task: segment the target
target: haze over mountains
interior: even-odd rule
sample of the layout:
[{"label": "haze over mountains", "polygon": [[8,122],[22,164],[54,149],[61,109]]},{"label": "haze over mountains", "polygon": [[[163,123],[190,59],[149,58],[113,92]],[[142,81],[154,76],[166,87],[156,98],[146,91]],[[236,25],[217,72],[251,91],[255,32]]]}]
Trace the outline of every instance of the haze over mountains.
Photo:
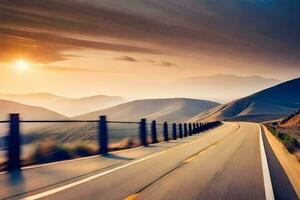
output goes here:
[{"label": "haze over mountains", "polygon": [[[211,120],[232,120],[255,121],[263,121],[281,118],[293,113],[300,107],[300,81],[299,78],[272,87],[223,105],[211,101],[181,98],[155,99],[147,99],[137,100],[125,103],[124,98],[100,95],[84,98],[75,99],[53,95],[45,93],[21,95],[0,95],[0,99],[8,99],[12,101],[1,101],[2,105],[6,109],[2,109],[3,116],[7,117],[7,113],[14,112],[26,113],[30,117],[29,113],[35,113],[35,119],[59,119],[64,118],[64,116],[49,110],[53,110],[70,116],[74,116],[73,119],[96,119],[101,115],[107,115],[109,120],[130,121],[136,121],[142,118],[155,119],[159,121],[180,122],[191,119],[192,121]],[[176,84],[173,88],[185,88],[186,94],[190,91],[194,93],[210,93],[216,95],[233,96],[234,90],[245,92],[249,91],[255,87],[258,88],[265,84],[273,85],[279,81],[272,79],[267,79],[257,76],[245,77],[241,77],[230,75],[214,75],[216,76],[190,78],[178,80]],[[36,107],[31,106],[26,106],[23,104],[32,105],[45,108],[40,108],[41,115],[37,115]],[[34,108],[35,112],[29,112],[32,107]],[[193,90],[187,87],[195,87]],[[253,84],[253,87],[248,86]],[[19,102],[20,104],[13,102]]]},{"label": "haze over mountains", "polygon": [[192,118],[191,121],[212,120],[225,120],[258,121],[265,121],[277,119],[284,117],[293,113],[300,108],[300,78],[291,80],[273,87],[264,90],[244,98],[242,98],[226,104],[218,106],[212,109],[202,113]]},{"label": "haze over mountains", "polygon": [[[259,76],[248,76],[244,77],[235,75],[217,74],[219,75],[208,76],[194,77],[179,79],[172,83],[174,90],[181,95],[185,95],[196,98],[207,99],[219,102],[226,102],[234,100],[252,94],[261,90],[275,85],[280,83],[280,81],[275,79],[270,79]],[[194,92],[198,90],[200,92]]]},{"label": "haze over mountains", "polygon": [[46,93],[37,93],[33,94],[16,95],[12,94],[0,94],[0,99],[8,100],[23,104],[42,107],[62,114],[70,117],[106,108],[126,102],[126,100],[120,97],[114,96],[98,95],[89,97],[81,98],[69,98]]}]

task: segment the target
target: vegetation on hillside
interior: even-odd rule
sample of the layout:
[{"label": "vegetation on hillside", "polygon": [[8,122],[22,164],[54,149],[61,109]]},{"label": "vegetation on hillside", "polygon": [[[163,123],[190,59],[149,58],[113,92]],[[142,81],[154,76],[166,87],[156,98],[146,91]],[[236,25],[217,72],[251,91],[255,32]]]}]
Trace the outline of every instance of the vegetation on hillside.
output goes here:
[{"label": "vegetation on hillside", "polygon": [[300,145],[299,141],[295,138],[285,133],[279,132],[276,128],[271,126],[267,126],[268,130],[277,138],[283,143],[290,153],[295,153],[299,151],[300,151]]},{"label": "vegetation on hillside", "polygon": [[290,115],[284,119],[282,120],[280,124],[283,124],[289,121],[290,120],[295,117],[295,116],[300,114],[300,109],[298,110],[294,113]]}]

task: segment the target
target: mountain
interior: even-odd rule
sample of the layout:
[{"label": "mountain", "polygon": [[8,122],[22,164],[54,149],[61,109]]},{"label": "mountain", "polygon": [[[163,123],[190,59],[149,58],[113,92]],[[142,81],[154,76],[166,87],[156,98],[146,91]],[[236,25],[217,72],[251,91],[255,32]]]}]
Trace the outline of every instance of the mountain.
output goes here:
[{"label": "mountain", "polygon": [[[183,94],[190,96],[201,95],[201,98],[206,99],[211,99],[220,102],[227,102],[242,97],[247,96],[254,93],[266,88],[276,85],[280,83],[280,81],[275,79],[268,79],[263,77],[257,76],[249,76],[245,77],[232,75],[218,74],[220,75],[207,76],[195,77],[191,77],[177,80],[172,83],[174,89],[176,93]],[[194,94],[196,93],[193,91],[199,91],[200,87],[202,92]]]},{"label": "mountain", "polygon": [[89,97],[81,98],[70,98],[59,96],[54,95],[46,93],[36,93],[34,94],[15,95],[13,94],[0,94],[0,99],[13,101],[15,102],[33,106],[37,106],[46,108],[70,117],[83,114],[102,109],[117,105],[126,102],[123,98],[115,96],[111,96],[99,95]]},{"label": "mountain", "polygon": [[190,118],[196,114],[212,108],[220,104],[214,102],[202,100],[189,99],[181,98],[172,98],[170,99],[152,99],[138,100],[126,103],[112,107],[107,109],[101,110],[83,115],[76,117],[76,119],[95,119],[102,115],[107,115],[109,120],[137,121],[142,118],[153,119],[160,121],[179,122],[184,121]]},{"label": "mountain", "polygon": [[[200,112],[207,110],[220,104],[214,102],[201,100],[178,98],[174,98],[170,99],[153,99],[137,100],[94,112],[72,118],[72,119],[91,120],[98,119],[100,115],[107,115],[107,119],[110,121],[114,120],[117,121],[128,121],[139,122],[141,118],[147,118],[149,123],[153,118],[162,123],[163,121],[171,122],[183,122]],[[62,142],[79,141],[84,141],[95,142],[97,138],[97,131],[98,123],[82,122],[84,123],[71,123],[49,124],[41,128],[25,133],[27,137],[27,141],[32,141],[32,139],[53,137]],[[124,139],[131,137],[138,137],[139,133],[139,123],[109,123],[108,125],[110,141],[121,141]],[[158,134],[162,135],[162,126],[158,124]]]},{"label": "mountain", "polygon": [[254,121],[258,122],[272,120],[282,118],[287,116],[293,113],[300,108],[300,78],[297,78],[264,90],[244,98],[239,99],[235,101],[222,105],[216,107],[200,114],[190,119],[191,121],[214,120],[227,120],[250,121]]},{"label": "mountain", "polygon": [[62,115],[52,111],[40,107],[30,106],[22,104],[4,100],[0,100],[0,120],[7,120],[8,118],[9,113],[20,113],[20,117],[23,119],[30,120],[40,120],[44,119],[49,120],[57,120],[66,118],[66,117]]}]

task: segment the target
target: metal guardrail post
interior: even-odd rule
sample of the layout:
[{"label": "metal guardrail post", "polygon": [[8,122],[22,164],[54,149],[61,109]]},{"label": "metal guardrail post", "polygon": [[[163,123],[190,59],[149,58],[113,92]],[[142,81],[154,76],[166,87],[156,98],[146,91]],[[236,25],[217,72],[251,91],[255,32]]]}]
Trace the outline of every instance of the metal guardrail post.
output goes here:
[{"label": "metal guardrail post", "polygon": [[19,114],[10,114],[10,122],[9,129],[10,127],[8,138],[7,136],[8,148],[8,159],[7,170],[19,170],[21,167],[21,146],[20,148],[21,143],[20,128],[20,123]]},{"label": "metal guardrail post", "polygon": [[178,127],[179,131],[179,138],[182,138],[183,136],[183,128],[181,122],[179,125],[179,129]]},{"label": "metal guardrail post", "polygon": [[197,135],[200,131],[200,127],[199,123],[196,124],[197,130]]},{"label": "metal guardrail post", "polygon": [[203,130],[203,125],[205,124],[201,123],[200,124],[200,128],[199,132],[202,132]]},{"label": "metal guardrail post", "polygon": [[188,125],[188,133],[190,137],[192,134],[192,124],[190,122]]},{"label": "metal guardrail post", "polygon": [[191,125],[193,126],[192,129],[192,134],[196,134],[196,124],[194,123]]},{"label": "metal guardrail post", "polygon": [[156,122],[154,119],[151,124],[151,129],[152,143],[158,143],[157,137],[157,133]]},{"label": "metal guardrail post", "polygon": [[187,123],[184,123],[184,137],[187,137],[188,135]]},{"label": "metal guardrail post", "polygon": [[164,142],[165,141],[169,141],[168,132],[168,123],[166,122],[164,122],[163,127]]},{"label": "metal guardrail post", "polygon": [[106,116],[100,116],[99,127],[98,129],[99,151],[100,154],[104,155],[108,154],[108,132]]},{"label": "metal guardrail post", "polygon": [[140,124],[140,137],[141,145],[146,146],[148,146],[147,137],[147,130],[146,119],[142,118],[144,119],[141,119]]},{"label": "metal guardrail post", "polygon": [[176,123],[173,123],[172,126],[172,131],[173,139],[176,140],[177,138],[177,128]]}]

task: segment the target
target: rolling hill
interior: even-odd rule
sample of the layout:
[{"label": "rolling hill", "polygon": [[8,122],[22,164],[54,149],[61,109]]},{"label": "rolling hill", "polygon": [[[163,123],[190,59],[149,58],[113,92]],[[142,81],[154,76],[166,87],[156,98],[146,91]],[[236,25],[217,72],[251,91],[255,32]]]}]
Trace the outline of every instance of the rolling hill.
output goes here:
[{"label": "rolling hill", "polygon": [[71,117],[98,110],[106,108],[120,104],[127,101],[120,97],[100,95],[82,98],[70,98],[59,96],[54,95],[46,93],[36,93],[34,94],[15,95],[13,94],[0,94],[0,99],[7,100],[28,105],[42,107],[62,114]]},{"label": "rolling hill", "polygon": [[[100,115],[107,115],[107,120],[124,121],[131,121],[138,122],[142,118],[147,118],[149,123],[151,119],[155,119],[159,122],[169,121],[170,122],[183,122],[200,112],[207,110],[215,106],[219,105],[218,103],[201,100],[177,98],[172,99],[153,99],[137,100],[94,112],[72,118],[72,119],[91,120],[98,119]],[[96,141],[98,123],[61,123],[56,125],[51,124],[39,129],[26,133],[27,137],[36,138],[40,138],[55,137],[57,140],[65,142],[74,141]],[[129,137],[138,137],[139,124],[135,123],[131,124],[109,123],[109,134],[112,140],[119,141]],[[159,124],[158,131],[162,132],[162,128]]]},{"label": "rolling hill", "polygon": [[46,119],[48,120],[63,119],[67,117],[52,111],[40,107],[30,106],[18,103],[12,102],[13,101],[0,100],[0,120],[7,120],[8,118],[8,114],[11,113],[20,113],[20,117],[23,119],[32,120],[37,120]]},{"label": "rolling hill", "polygon": [[142,118],[153,119],[160,121],[180,122],[188,119],[198,113],[212,108],[220,104],[214,102],[202,100],[189,99],[179,98],[174,98],[170,99],[152,99],[138,100],[126,103],[112,107],[107,109],[101,110],[83,115],[76,117],[76,119],[95,119],[102,115],[107,115],[109,120],[115,120],[136,121]]},{"label": "rolling hill", "polygon": [[249,121],[254,121],[259,122],[277,119],[285,117],[293,113],[300,108],[300,78],[297,78],[264,90],[244,98],[239,99],[235,101],[222,105],[216,107],[205,112],[201,113],[190,119],[190,121],[217,120],[226,120]]}]

